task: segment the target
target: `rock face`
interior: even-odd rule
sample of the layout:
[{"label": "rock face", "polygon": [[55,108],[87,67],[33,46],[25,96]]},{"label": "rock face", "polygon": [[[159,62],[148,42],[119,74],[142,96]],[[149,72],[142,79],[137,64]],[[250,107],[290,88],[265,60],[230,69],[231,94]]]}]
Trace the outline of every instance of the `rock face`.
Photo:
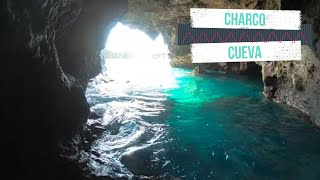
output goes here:
[{"label": "rock face", "polygon": [[277,101],[286,103],[296,108],[309,115],[312,121],[318,126],[320,126],[320,115],[319,111],[320,107],[320,64],[319,58],[320,56],[320,44],[319,40],[320,34],[320,1],[294,1],[282,0],[282,9],[297,10],[302,10],[302,21],[305,23],[309,23],[313,24],[314,38],[313,46],[302,46],[302,60],[300,61],[261,63],[264,85],[264,94],[269,98]]},{"label": "rock face", "polygon": [[210,63],[204,64],[205,69],[210,70],[219,71],[223,71],[227,73],[234,74],[244,74],[254,76],[260,76],[261,72],[261,66],[260,66],[254,62],[241,62],[237,63]]},{"label": "rock face", "polygon": [[1,33],[2,37],[1,60],[1,74],[2,80],[1,92],[5,118],[2,124],[4,136],[3,146],[7,152],[3,153],[10,158],[4,162],[6,167],[5,171],[8,179],[61,179],[64,170],[56,160],[58,154],[57,145],[61,140],[70,135],[86,122],[90,111],[84,92],[88,80],[98,74],[101,68],[99,51],[103,48],[108,30],[108,24],[115,18],[125,13],[127,9],[127,2],[120,0],[105,1],[101,0],[70,0],[38,1],[6,0],[3,4],[1,11]]},{"label": "rock face", "polygon": [[317,59],[315,55],[309,47],[304,46],[302,49],[302,60],[297,62],[275,62],[263,63],[262,68],[264,84],[264,94],[270,99],[275,100],[280,102],[284,102],[296,108],[309,115],[312,121],[316,123],[316,125],[320,126],[320,115],[319,111],[320,105],[320,90],[319,92],[320,84],[320,70],[319,72],[320,64],[319,59]]}]

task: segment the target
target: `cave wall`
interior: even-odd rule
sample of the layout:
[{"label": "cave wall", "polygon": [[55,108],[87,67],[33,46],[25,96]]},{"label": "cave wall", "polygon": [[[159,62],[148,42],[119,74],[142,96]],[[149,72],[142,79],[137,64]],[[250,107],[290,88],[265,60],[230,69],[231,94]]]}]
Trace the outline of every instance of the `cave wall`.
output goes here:
[{"label": "cave wall", "polygon": [[290,61],[286,62],[282,61],[278,62],[273,62],[261,63],[264,85],[264,94],[270,99],[288,104],[300,110],[310,116],[312,122],[319,127],[320,125],[320,111],[319,113],[320,105],[320,60],[319,62],[320,53],[320,1],[312,0],[282,0],[281,9],[288,10],[301,10],[302,14],[302,22],[305,23],[312,24],[314,40],[311,46],[302,46],[302,61]]},{"label": "cave wall", "polygon": [[62,36],[56,37],[56,42],[62,69],[67,73],[75,77],[85,89],[89,80],[99,74],[101,70],[101,65],[102,57],[100,53],[104,47],[109,33],[114,24],[127,10],[127,2],[123,0],[117,1],[96,0],[94,1],[84,1],[82,11],[77,20],[73,23],[71,27],[64,30]]},{"label": "cave wall", "polygon": [[57,144],[62,140],[68,137],[86,122],[89,114],[89,107],[85,95],[85,89],[89,79],[98,74],[101,68],[100,50],[104,47],[110,21],[124,14],[127,10],[127,0],[61,0],[43,1],[7,0],[1,2],[1,33],[2,37],[1,50],[1,84],[2,106],[4,118],[2,122],[3,144],[8,161],[3,162],[6,167],[4,168],[6,179],[60,179],[58,174],[63,167],[56,163],[58,153]]}]

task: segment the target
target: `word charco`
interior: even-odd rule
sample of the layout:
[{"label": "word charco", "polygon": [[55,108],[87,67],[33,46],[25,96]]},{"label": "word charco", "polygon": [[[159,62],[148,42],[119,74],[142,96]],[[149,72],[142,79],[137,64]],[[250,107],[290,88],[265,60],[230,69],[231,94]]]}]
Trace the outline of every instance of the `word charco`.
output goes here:
[{"label": "word charco", "polygon": [[[248,26],[266,26],[266,17],[264,13],[234,13],[226,12],[224,18],[225,25],[229,25]],[[229,59],[257,59],[262,58],[262,56],[260,46],[230,46],[228,49],[228,55]]]},{"label": "word charco", "polygon": [[225,25],[235,25],[252,26],[266,26],[266,17],[264,13],[232,13],[226,12],[225,15]]}]

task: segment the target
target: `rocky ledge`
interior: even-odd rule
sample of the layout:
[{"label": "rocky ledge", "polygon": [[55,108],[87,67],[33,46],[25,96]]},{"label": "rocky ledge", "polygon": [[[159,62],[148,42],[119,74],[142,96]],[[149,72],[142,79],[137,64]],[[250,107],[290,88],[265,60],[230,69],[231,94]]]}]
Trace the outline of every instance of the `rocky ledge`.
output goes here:
[{"label": "rocky ledge", "polygon": [[320,107],[320,60],[319,62],[320,54],[320,10],[320,1],[306,1],[308,0],[300,1],[296,0],[292,1],[286,0],[282,0],[282,9],[291,10],[302,10],[302,22],[312,24],[313,26],[313,32],[314,40],[312,46],[302,46],[302,61],[287,61],[275,62],[259,63],[262,67],[262,77],[264,84],[264,95],[270,99],[288,104],[300,110],[310,116],[311,122],[320,128],[320,115],[319,111]]},{"label": "rocky ledge", "polygon": [[319,70],[320,66],[320,62],[310,48],[303,46],[302,49],[302,61],[294,62],[275,62],[263,63],[262,67],[264,86],[264,92],[265,96],[269,98],[278,102],[284,102],[296,108],[309,115],[312,121],[318,126],[320,126],[320,114],[319,110],[320,106],[320,93],[319,89],[320,85],[320,74]]}]

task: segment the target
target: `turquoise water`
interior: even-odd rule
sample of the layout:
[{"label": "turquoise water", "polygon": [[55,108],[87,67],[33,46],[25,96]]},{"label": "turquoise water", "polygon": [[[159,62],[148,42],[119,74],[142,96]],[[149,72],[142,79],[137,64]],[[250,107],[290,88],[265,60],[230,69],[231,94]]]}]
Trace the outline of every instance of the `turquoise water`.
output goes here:
[{"label": "turquoise water", "polygon": [[[110,60],[107,65],[110,69],[96,78],[89,86],[87,92],[87,97],[93,110],[104,117],[97,121],[107,130],[93,142],[90,151],[84,153],[89,159],[88,166],[93,173],[98,176],[108,176],[113,178],[134,179],[257,179],[320,179],[320,132],[309,124],[303,114],[285,105],[277,104],[266,99],[262,94],[263,85],[260,80],[242,76],[233,76],[215,73],[209,75],[191,76],[189,70],[168,68],[162,68],[158,73],[154,69],[148,75],[146,71],[139,75],[135,74],[137,69],[132,68],[133,63],[126,66],[119,60]],[[92,119],[87,123],[93,123]]]}]

